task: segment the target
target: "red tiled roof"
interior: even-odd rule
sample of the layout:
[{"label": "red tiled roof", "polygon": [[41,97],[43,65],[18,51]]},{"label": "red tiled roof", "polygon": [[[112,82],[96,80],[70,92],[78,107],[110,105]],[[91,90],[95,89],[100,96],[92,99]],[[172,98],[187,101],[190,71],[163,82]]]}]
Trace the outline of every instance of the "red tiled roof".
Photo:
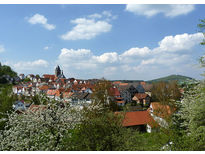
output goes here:
[{"label": "red tiled roof", "polygon": [[44,73],[43,77],[46,78],[53,80],[54,80],[56,76],[55,75],[45,74]]},{"label": "red tiled roof", "polygon": [[143,81],[139,83],[142,85],[146,85],[146,82]]},{"label": "red tiled roof", "polygon": [[110,88],[111,95],[118,96],[120,96],[120,92],[119,92],[118,88]]},{"label": "red tiled roof", "polygon": [[120,86],[127,86],[129,84],[127,83],[120,83]]},{"label": "red tiled roof", "polygon": [[114,81],[116,82],[113,82],[113,84],[120,84],[122,82],[118,81]]},{"label": "red tiled roof", "polygon": [[123,122],[124,123],[121,125],[125,126],[129,126],[142,125],[148,124],[152,127],[156,127],[158,126],[157,124],[151,116],[148,111],[136,111],[132,112],[126,112],[125,115]]}]

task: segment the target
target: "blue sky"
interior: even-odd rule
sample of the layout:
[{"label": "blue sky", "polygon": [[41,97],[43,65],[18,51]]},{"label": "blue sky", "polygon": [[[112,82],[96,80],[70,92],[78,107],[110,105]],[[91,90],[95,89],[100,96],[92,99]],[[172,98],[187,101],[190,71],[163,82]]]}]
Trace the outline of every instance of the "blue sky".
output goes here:
[{"label": "blue sky", "polygon": [[84,79],[104,77],[108,79],[136,79],[148,80],[172,74],[179,74],[201,79],[200,74],[204,71],[198,67],[198,58],[203,55],[205,51],[204,47],[199,45],[200,41],[203,39],[203,35],[198,31],[197,25],[200,19],[204,19],[205,9],[205,5],[122,5],[109,5],[89,5],[91,4],[72,5],[68,4],[64,5],[18,5],[0,5],[0,61],[4,64],[10,65],[16,72],[27,74],[31,73],[40,75],[48,73],[53,74],[57,64],[62,67],[67,78],[71,77]]}]

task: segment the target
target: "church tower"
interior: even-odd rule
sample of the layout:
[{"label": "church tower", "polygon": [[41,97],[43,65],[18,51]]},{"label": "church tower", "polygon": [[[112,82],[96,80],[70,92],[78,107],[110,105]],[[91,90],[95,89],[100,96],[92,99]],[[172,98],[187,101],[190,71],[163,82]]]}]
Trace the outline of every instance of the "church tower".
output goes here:
[{"label": "church tower", "polygon": [[57,78],[59,75],[61,75],[61,70],[59,66],[60,65],[58,65],[55,70],[55,74]]}]

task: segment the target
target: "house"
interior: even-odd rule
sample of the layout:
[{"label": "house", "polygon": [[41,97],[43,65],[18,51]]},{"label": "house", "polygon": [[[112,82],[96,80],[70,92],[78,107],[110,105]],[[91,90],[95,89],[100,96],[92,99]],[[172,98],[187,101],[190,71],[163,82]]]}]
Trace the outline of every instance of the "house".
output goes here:
[{"label": "house", "polygon": [[30,79],[32,81],[35,76],[34,74],[28,74],[26,77]]},{"label": "house", "polygon": [[[141,132],[146,132],[150,133],[154,131],[157,131],[159,127],[159,126],[152,117],[149,113],[148,111],[134,111],[130,112],[125,112],[123,116],[124,116],[123,118],[122,125],[125,127],[135,129]],[[122,115],[122,112],[121,113]]]},{"label": "house", "polygon": [[133,96],[132,100],[137,102],[137,104],[139,104],[143,106],[149,106],[150,104],[150,99],[151,99],[149,95],[145,93],[136,93],[134,97]]},{"label": "house", "polygon": [[47,91],[46,95],[48,95],[46,96],[52,99],[54,99],[56,94],[56,89],[54,88],[49,88]]},{"label": "house", "polygon": [[154,84],[149,84],[147,83],[142,85],[144,89],[146,94],[148,94],[151,98],[151,92],[153,85]]},{"label": "house", "polygon": [[12,87],[12,89],[13,93],[19,95],[23,93],[23,86],[19,85],[16,85]]},{"label": "house", "polygon": [[20,74],[19,76],[22,81],[25,77],[25,75],[24,74]]},{"label": "house", "polygon": [[152,102],[150,105],[150,109],[149,107],[148,111],[152,117],[153,117],[155,121],[159,123],[159,125],[163,127],[167,127],[168,125],[167,121],[175,111],[177,109],[174,107],[172,107],[168,105],[164,105],[159,102]]},{"label": "house", "polygon": [[113,87],[111,89],[110,87],[110,92],[113,97],[114,97],[114,101],[116,102],[118,106],[124,106],[125,104],[125,102],[118,89],[119,88]]},{"label": "house", "polygon": [[63,94],[63,100],[66,102],[71,102],[72,101],[71,97],[73,93],[72,94],[71,90],[67,91],[66,90]]},{"label": "house", "polygon": [[130,92],[127,90],[127,86],[120,86],[118,87],[121,97],[122,95],[123,101],[124,99],[125,104],[128,103],[130,103],[132,99]]},{"label": "house", "polygon": [[42,85],[37,88],[37,92],[38,94],[45,93],[46,93],[49,88],[49,86],[47,85]]},{"label": "house", "polygon": [[24,105],[24,101],[15,101],[12,106],[15,111],[25,111],[26,110],[26,106]]},{"label": "house", "polygon": [[143,85],[140,84],[136,86],[137,93],[145,93],[145,89],[144,89]]},{"label": "house", "polygon": [[83,105],[87,105],[91,103],[92,102],[91,99],[91,94],[90,93],[86,93],[74,92],[71,96],[71,104],[74,105],[78,105],[82,106]]},{"label": "house", "polygon": [[127,89],[129,93],[130,91],[131,97],[134,97],[135,94],[139,92],[138,91],[133,85],[130,85]]}]

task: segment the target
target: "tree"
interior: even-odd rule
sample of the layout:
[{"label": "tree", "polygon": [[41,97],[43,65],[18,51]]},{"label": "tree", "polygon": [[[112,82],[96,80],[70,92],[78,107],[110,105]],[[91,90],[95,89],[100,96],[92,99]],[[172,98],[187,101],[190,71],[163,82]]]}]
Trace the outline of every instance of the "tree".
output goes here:
[{"label": "tree", "polygon": [[114,95],[111,90],[112,86],[111,82],[104,79],[100,80],[97,84],[96,82],[92,95],[92,101],[93,106],[97,107],[97,106],[102,109],[108,111],[117,111],[118,107],[115,101],[114,100]]},{"label": "tree", "polygon": [[181,95],[178,85],[176,81],[171,81],[167,83],[166,82],[162,82],[154,83],[151,91],[152,93],[152,98],[154,101],[158,101],[163,104],[171,104],[169,103],[173,101],[171,100],[180,100],[181,96]]},{"label": "tree", "polygon": [[[205,81],[203,80],[193,84],[188,84],[189,86],[183,97],[182,101],[181,99],[181,104],[179,104],[179,108],[178,112],[176,112],[172,120],[172,124],[171,128],[175,135],[172,138],[173,145],[170,145],[169,149],[174,150],[195,150],[199,151],[201,150],[205,150],[205,120],[204,122],[205,116]],[[205,28],[205,20],[200,20],[200,24],[198,24],[198,26],[203,34],[205,34],[204,32]],[[203,55],[200,59],[200,63],[202,67],[205,67],[205,58]],[[201,45],[205,45],[205,40],[201,41]]]},{"label": "tree", "polygon": [[[21,114],[18,114],[14,112],[8,115],[8,121],[4,130],[0,132],[0,139],[1,141],[0,146],[0,150],[24,151],[43,150],[62,150],[63,145],[64,141],[64,137],[68,137],[72,136],[72,132],[75,128],[79,122],[81,117],[81,113],[75,109],[66,105],[62,107],[57,104],[51,104],[47,106],[43,106],[35,111],[29,110],[25,113]],[[66,145],[69,146],[71,145]]]},{"label": "tree", "polygon": [[4,129],[5,125],[5,124],[7,120],[6,120],[8,116],[7,117],[7,113],[9,113],[13,110],[12,109],[13,102],[17,100],[17,97],[11,94],[11,86],[9,85],[3,85],[5,86],[0,86],[0,130]]},{"label": "tree", "polygon": [[22,80],[24,81],[22,82],[28,82],[32,81],[28,78],[26,78]]},{"label": "tree", "polygon": [[[199,24],[197,25],[200,31],[201,32],[202,32],[205,37],[205,19],[201,19]],[[203,39],[203,42],[202,40],[201,45],[205,45],[205,39]]]},{"label": "tree", "polygon": [[0,77],[3,75],[10,75],[8,76],[13,77],[17,76],[17,73],[13,71],[10,67],[11,66],[4,65],[0,67]]}]

